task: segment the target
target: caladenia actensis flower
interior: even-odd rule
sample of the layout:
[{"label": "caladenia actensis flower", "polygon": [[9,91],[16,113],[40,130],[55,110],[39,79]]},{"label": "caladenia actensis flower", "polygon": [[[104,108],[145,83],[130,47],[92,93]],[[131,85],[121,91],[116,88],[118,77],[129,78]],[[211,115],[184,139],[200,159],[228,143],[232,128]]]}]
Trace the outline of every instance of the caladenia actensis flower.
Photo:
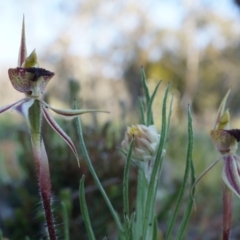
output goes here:
[{"label": "caladenia actensis flower", "polygon": [[49,168],[47,156],[41,132],[42,118],[44,117],[49,124],[66,142],[72,150],[76,158],[79,166],[79,159],[77,151],[71,139],[61,128],[49,113],[49,109],[64,117],[70,119],[87,112],[103,112],[105,111],[91,110],[86,110],[70,109],[66,110],[54,108],[49,105],[41,99],[45,88],[50,79],[54,76],[54,73],[39,67],[37,57],[35,50],[27,57],[26,49],[24,20],[23,22],[21,42],[20,47],[18,64],[18,68],[12,68],[8,71],[10,80],[14,88],[18,91],[25,93],[25,98],[18,101],[7,106],[0,108],[0,114],[12,108],[16,109],[19,112],[25,117],[30,133],[34,159],[36,167],[39,185],[40,193],[46,220],[48,236],[52,240],[57,239],[54,224],[51,207],[51,185]]},{"label": "caladenia actensis flower", "polygon": [[214,129],[210,133],[213,142],[218,151],[220,152],[223,158],[223,165],[224,163],[223,169],[222,176],[225,183],[240,199],[240,159],[238,155],[236,155],[237,145],[240,138],[240,130],[236,129],[230,129],[230,115],[228,110],[225,110],[225,104],[230,91],[229,89],[220,106],[215,124]]},{"label": "caladenia actensis flower", "polygon": [[225,184],[223,196],[223,239],[229,239],[230,233],[231,224],[232,206],[232,192],[236,194],[240,199],[240,157],[236,153],[237,145],[240,140],[240,129],[230,129],[230,115],[228,110],[229,109],[225,110],[226,103],[230,90],[229,90],[223,99],[220,105],[215,123],[214,128],[210,133],[211,138],[216,148],[220,153],[221,157],[216,161],[200,176],[196,182],[198,182],[206,172],[207,172],[218,162],[223,158],[223,164],[222,177]]}]

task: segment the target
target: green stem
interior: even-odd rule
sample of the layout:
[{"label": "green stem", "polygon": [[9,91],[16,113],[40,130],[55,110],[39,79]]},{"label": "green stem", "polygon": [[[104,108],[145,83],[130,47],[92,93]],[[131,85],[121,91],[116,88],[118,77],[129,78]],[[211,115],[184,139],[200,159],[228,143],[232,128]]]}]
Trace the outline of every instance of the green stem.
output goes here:
[{"label": "green stem", "polygon": [[145,213],[144,212],[143,234],[142,239],[147,239],[148,230],[149,228],[153,223],[153,219],[149,218],[154,215],[151,213],[153,212],[155,201],[156,194],[156,189],[155,189],[157,186],[156,181],[158,181],[158,176],[160,175],[163,159],[162,155],[163,155],[164,148],[166,141],[166,130],[167,125],[166,114],[166,106],[168,93],[169,89],[169,84],[166,89],[163,101],[162,114],[162,126],[161,137],[157,153],[156,158],[150,180],[149,187],[146,204]]},{"label": "green stem", "polygon": [[110,211],[111,212],[116,224],[119,231],[123,233],[123,229],[119,218],[112,205],[105,191],[100,182],[98,177],[92,164],[86,147],[83,136],[81,123],[80,118],[79,116],[77,119],[77,127],[78,131],[77,132],[79,136],[80,140],[80,146],[84,157],[88,166],[89,170],[91,173],[104,199]]},{"label": "green stem", "polygon": [[70,240],[69,233],[69,225],[68,212],[66,206],[64,202],[61,202],[62,208],[63,217],[64,223],[64,240]]},{"label": "green stem", "polygon": [[83,175],[80,181],[79,194],[80,205],[82,214],[85,224],[87,230],[88,236],[90,240],[94,240],[96,239],[91,225],[91,221],[89,215],[87,206],[85,197],[84,182],[85,176]]}]

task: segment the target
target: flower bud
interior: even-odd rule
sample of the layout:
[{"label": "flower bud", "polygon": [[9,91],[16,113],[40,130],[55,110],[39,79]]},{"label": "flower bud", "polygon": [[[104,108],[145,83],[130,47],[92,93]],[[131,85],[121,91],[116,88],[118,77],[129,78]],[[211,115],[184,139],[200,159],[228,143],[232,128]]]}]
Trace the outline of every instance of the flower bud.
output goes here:
[{"label": "flower bud", "polygon": [[134,136],[134,143],[132,151],[132,158],[136,160],[143,161],[148,161],[152,159],[156,156],[157,151],[160,140],[160,134],[158,134],[156,129],[154,125],[148,126],[137,124],[139,125],[131,125],[133,126],[127,128],[127,130],[125,134],[125,138],[122,142],[122,146],[124,151],[127,152],[129,151],[131,141]]}]

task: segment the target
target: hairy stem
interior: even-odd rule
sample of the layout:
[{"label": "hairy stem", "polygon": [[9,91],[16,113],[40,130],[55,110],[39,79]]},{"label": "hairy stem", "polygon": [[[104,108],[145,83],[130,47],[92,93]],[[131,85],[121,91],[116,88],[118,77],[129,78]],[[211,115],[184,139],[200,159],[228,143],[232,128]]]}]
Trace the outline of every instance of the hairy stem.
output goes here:
[{"label": "hairy stem", "polygon": [[42,141],[41,148],[41,161],[39,162],[35,161],[36,163],[39,187],[41,199],[44,211],[47,228],[48,233],[49,237],[50,240],[55,240],[57,239],[56,234],[53,217],[51,205],[51,184],[49,167],[45,148],[44,144]]},{"label": "hairy stem", "polygon": [[52,212],[51,207],[51,184],[49,167],[48,160],[43,140],[41,135],[42,115],[41,109],[39,101],[34,101],[28,112],[28,121],[31,138],[34,159],[36,167],[40,194],[44,210],[47,227],[48,235],[50,240],[57,240],[54,224]]},{"label": "hairy stem", "polygon": [[223,240],[226,240],[230,239],[230,233],[232,221],[232,214],[233,196],[232,191],[228,189],[228,188],[224,183],[223,196]]}]

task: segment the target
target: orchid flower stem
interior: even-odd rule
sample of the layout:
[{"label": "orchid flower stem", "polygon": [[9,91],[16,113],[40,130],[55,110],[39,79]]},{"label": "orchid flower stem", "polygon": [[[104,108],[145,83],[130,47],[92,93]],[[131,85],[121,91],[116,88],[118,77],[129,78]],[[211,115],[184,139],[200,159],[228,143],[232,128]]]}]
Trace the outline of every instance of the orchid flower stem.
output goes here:
[{"label": "orchid flower stem", "polygon": [[[55,229],[53,217],[52,213],[51,202],[51,185],[50,174],[49,169],[48,162],[45,162],[43,167],[40,164],[38,171],[38,175],[40,194],[45,214],[45,217],[48,231],[49,239],[51,240],[55,240],[57,239]],[[42,143],[42,153],[44,153],[44,151],[46,155],[45,148],[43,142]]]},{"label": "orchid flower stem", "polygon": [[34,101],[34,102],[28,111],[28,121],[29,129],[31,136],[32,147],[33,151],[33,155],[35,162],[38,180],[40,194],[45,215],[45,218],[47,226],[48,235],[50,240],[57,240],[55,229],[51,205],[51,183],[49,166],[48,159],[44,143],[42,138],[41,131],[42,114],[40,105],[38,101]]},{"label": "orchid flower stem", "polygon": [[114,219],[118,229],[122,234],[123,232],[123,230],[122,225],[119,218],[112,205],[105,191],[100,182],[98,177],[92,164],[86,147],[83,136],[81,123],[80,118],[79,116],[77,119],[77,132],[79,136],[80,140],[80,144],[82,152],[88,166],[89,170],[91,173],[104,199]]},{"label": "orchid flower stem", "polygon": [[232,221],[232,212],[233,198],[233,194],[231,190],[224,184],[223,195],[223,238],[221,239],[226,240],[230,239],[230,233]]}]

